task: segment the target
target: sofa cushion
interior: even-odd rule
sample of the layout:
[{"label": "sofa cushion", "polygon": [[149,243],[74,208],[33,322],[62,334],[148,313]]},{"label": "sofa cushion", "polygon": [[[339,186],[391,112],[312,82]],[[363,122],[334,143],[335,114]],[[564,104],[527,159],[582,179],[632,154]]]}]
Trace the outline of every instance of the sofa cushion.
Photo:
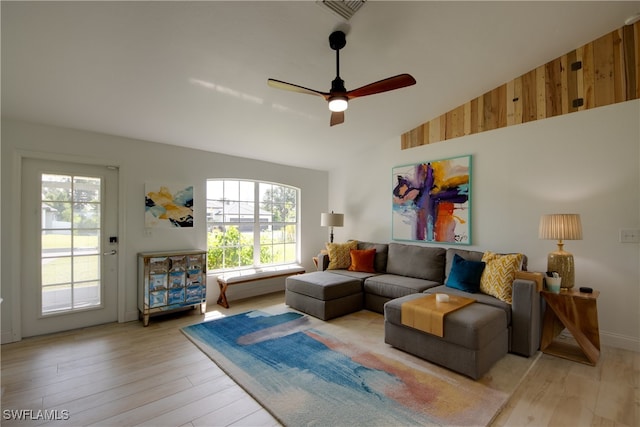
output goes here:
[{"label": "sofa cushion", "polygon": [[329,264],[327,268],[328,270],[341,269],[346,269],[350,266],[351,262],[350,249],[357,249],[357,241],[350,241],[345,243],[327,243],[326,245],[329,256]]},{"label": "sofa cushion", "polygon": [[389,249],[386,273],[428,280],[441,284],[444,283],[445,248],[427,247],[394,243],[389,243]]},{"label": "sofa cushion", "polygon": [[425,294],[445,293],[448,294],[461,296],[475,299],[479,303],[485,304],[494,307],[499,308],[504,311],[507,320],[507,324],[511,326],[512,312],[512,305],[502,301],[492,296],[481,293],[481,292],[473,294],[467,292],[441,285],[436,287],[430,288],[424,291]]},{"label": "sofa cushion", "polygon": [[382,274],[367,278],[364,282],[364,289],[365,293],[381,296],[392,299],[415,293],[420,293],[427,289],[439,285],[439,283],[432,281],[410,277],[390,274]]},{"label": "sofa cushion", "polygon": [[378,273],[359,272],[355,271],[351,271],[347,269],[339,269],[337,270],[325,270],[326,272],[330,272],[330,273],[349,277],[357,279],[361,281],[361,284],[366,278],[371,277],[377,275]]},{"label": "sofa cushion", "polygon": [[362,242],[358,241],[358,249],[375,249],[376,251],[374,266],[376,272],[382,273],[386,272],[386,269],[388,257],[388,245],[368,242]]},{"label": "sofa cushion", "polygon": [[[482,349],[491,342],[494,338],[507,329],[506,317],[500,309],[483,304],[474,303],[447,314],[444,319],[444,336],[441,340],[469,349],[475,350]],[[402,325],[402,317],[401,308],[403,303],[420,298],[420,296],[412,295],[396,299],[385,304],[384,309],[385,321],[397,325]]]},{"label": "sofa cushion", "polygon": [[313,272],[287,277],[285,284],[286,291],[293,292],[311,297],[319,300],[326,301],[340,298],[351,295],[360,293],[363,289],[359,280],[342,275],[323,271],[321,272]]},{"label": "sofa cushion", "polygon": [[484,254],[482,260],[487,264],[481,278],[480,289],[483,293],[490,295],[510,304],[512,301],[512,284],[515,278],[516,271],[521,270],[523,254],[513,254],[501,255],[489,251]]},{"label": "sofa cushion", "polygon": [[375,259],[376,251],[375,249],[364,249],[360,250],[356,249],[351,249],[350,251],[351,263],[348,269],[350,271],[366,272],[371,273],[375,273],[374,263]]},{"label": "sofa cushion", "polygon": [[467,260],[455,253],[450,273],[445,284],[449,287],[472,293],[476,293],[480,291],[480,283],[481,277],[487,263],[480,261],[471,261]]}]

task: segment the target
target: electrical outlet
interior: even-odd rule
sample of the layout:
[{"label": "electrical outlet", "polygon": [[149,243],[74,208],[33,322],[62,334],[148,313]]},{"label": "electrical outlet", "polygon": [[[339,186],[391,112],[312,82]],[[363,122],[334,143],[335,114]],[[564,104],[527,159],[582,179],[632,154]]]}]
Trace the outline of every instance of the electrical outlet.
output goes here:
[{"label": "electrical outlet", "polygon": [[620,229],[619,235],[619,239],[621,243],[640,243],[640,230],[636,229]]}]

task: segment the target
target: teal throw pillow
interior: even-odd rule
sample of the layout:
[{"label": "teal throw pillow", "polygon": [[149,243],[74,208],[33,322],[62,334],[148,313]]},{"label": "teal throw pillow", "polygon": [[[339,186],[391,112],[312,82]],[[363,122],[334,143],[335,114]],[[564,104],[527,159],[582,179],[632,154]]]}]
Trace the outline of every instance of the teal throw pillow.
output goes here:
[{"label": "teal throw pillow", "polygon": [[447,279],[446,286],[468,292],[472,293],[476,293],[480,291],[480,279],[487,263],[480,261],[470,261],[466,260],[457,254],[454,254],[451,270]]}]

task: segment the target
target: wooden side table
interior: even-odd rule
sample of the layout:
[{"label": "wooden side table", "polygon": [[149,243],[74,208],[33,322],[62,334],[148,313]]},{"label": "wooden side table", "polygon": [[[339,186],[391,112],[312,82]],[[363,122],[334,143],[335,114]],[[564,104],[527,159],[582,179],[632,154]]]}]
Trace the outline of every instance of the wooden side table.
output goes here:
[{"label": "wooden side table", "polygon": [[[541,343],[541,349],[544,353],[595,366],[599,358],[600,352],[600,342],[597,309],[597,299],[600,291],[595,291],[591,294],[579,292],[577,289],[563,289],[557,294],[544,290],[540,292],[547,304],[544,316]],[[578,347],[555,339],[566,327],[577,342]]]}]

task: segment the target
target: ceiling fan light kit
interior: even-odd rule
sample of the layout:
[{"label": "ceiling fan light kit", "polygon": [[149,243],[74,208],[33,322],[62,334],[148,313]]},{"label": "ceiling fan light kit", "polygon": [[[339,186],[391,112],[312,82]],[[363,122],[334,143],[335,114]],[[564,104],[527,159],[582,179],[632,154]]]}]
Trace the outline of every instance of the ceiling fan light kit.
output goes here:
[{"label": "ceiling fan light kit", "polygon": [[333,112],[340,112],[345,111],[348,107],[348,101],[347,97],[340,96],[336,96],[329,99],[329,110]]},{"label": "ceiling fan light kit", "polygon": [[321,96],[328,102],[329,110],[332,112],[330,120],[330,127],[344,122],[344,112],[348,107],[348,103],[350,99],[376,94],[414,85],[416,81],[410,74],[402,74],[384,79],[361,87],[355,90],[347,91],[344,85],[344,81],[340,77],[340,72],[339,52],[346,44],[346,34],[342,31],[334,31],[329,38],[329,44],[331,48],[336,51],[336,77],[332,82],[330,92],[322,92],[297,85],[273,79],[268,79],[268,85],[275,88],[285,90],[301,93]]}]

